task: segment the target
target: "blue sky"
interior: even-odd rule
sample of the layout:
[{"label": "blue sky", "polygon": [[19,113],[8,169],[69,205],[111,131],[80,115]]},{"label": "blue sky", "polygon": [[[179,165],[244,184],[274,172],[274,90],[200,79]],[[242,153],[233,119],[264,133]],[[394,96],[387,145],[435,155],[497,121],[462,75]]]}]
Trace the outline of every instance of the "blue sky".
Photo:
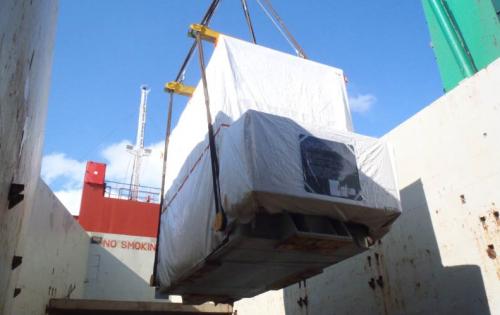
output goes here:
[{"label": "blue sky", "polygon": [[[164,83],[174,78],[191,42],[186,35],[189,24],[200,20],[210,0],[150,0],[146,1],[116,0],[99,1],[95,0],[77,1],[61,0],[54,53],[52,79],[45,139],[43,177],[64,202],[61,192],[78,192],[86,160],[104,161],[116,165],[108,174],[120,180],[126,179],[126,173],[130,168],[130,157],[122,152],[126,141],[133,141],[135,137],[140,93],[139,86],[144,83],[151,87],[146,130],[146,143],[159,149],[164,136],[167,96],[162,90]],[[274,6],[304,49],[310,59],[343,69],[349,78],[348,89],[357,111],[352,112],[356,132],[373,136],[381,136],[443,94],[437,67],[430,44],[430,38],[420,1],[382,0],[378,1],[332,0],[301,1],[273,0]],[[239,38],[250,39],[239,0],[223,0],[212,22],[212,28]],[[258,7],[255,0],[248,0],[258,42],[264,46],[294,53]],[[143,177],[146,184],[155,184],[157,171]],[[174,123],[182,110],[183,102],[178,102],[174,112]],[[193,83],[197,79],[193,70],[190,79]],[[158,167],[159,158],[149,166]],[[73,194],[73,203],[79,198]]]}]

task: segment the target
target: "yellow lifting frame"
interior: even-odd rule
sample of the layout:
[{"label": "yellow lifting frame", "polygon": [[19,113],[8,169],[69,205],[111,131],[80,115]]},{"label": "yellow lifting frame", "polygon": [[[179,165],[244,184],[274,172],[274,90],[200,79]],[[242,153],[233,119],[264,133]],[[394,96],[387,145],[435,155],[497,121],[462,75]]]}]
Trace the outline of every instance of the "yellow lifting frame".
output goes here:
[{"label": "yellow lifting frame", "polygon": [[185,96],[191,97],[195,90],[195,87],[191,86],[188,86],[176,81],[166,83],[164,89],[167,92],[173,93]]},{"label": "yellow lifting frame", "polygon": [[199,24],[191,24],[190,26],[189,35],[194,38],[196,33],[200,34],[201,39],[214,43],[216,43],[220,34],[220,33],[213,30],[203,25]]}]

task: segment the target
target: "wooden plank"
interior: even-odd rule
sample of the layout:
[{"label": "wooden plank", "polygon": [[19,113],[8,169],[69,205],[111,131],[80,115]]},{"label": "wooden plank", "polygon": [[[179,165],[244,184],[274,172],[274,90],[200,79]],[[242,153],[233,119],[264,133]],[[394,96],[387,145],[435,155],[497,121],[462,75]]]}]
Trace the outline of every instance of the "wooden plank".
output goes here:
[{"label": "wooden plank", "polygon": [[217,305],[208,303],[200,305],[186,305],[178,303],[139,301],[120,301],[98,300],[76,299],[51,299],[47,310],[49,314],[95,314],[93,313],[104,314],[108,313],[117,314],[125,313],[128,314],[159,314],[172,315],[177,314],[181,315],[196,314],[227,315],[232,314],[232,306],[225,304],[219,304]]}]

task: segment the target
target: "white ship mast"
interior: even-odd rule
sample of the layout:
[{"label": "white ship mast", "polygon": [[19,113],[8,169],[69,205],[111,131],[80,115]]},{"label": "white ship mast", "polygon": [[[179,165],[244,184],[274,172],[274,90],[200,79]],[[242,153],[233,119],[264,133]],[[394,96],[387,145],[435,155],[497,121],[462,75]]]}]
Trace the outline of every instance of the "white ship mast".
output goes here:
[{"label": "white ship mast", "polygon": [[144,137],[146,120],[147,104],[147,99],[150,89],[145,85],[141,85],[141,98],[139,112],[138,124],[136,140],[135,146],[127,145],[127,151],[134,156],[134,160],[130,186],[130,199],[134,200],[138,199],[139,190],[140,172],[141,167],[142,157],[147,156],[151,153],[151,149],[144,148]]}]

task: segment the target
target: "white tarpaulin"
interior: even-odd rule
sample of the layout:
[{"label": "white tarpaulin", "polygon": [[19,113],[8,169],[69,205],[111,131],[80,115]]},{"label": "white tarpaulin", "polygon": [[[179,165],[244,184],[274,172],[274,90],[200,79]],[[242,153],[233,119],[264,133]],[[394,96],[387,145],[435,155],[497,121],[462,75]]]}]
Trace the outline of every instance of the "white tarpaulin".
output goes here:
[{"label": "white tarpaulin", "polygon": [[[283,211],[329,216],[342,221],[359,223],[367,226],[374,237],[382,236],[401,210],[388,147],[383,141],[353,134],[343,74],[340,70],[221,35],[207,68],[207,79],[220,168],[220,186],[222,203],[230,224],[249,222],[260,209],[273,213]],[[161,222],[159,246],[158,276],[161,286],[168,287],[211,253],[227,236],[223,233],[214,231],[212,227],[215,215],[210,155],[208,149],[206,117],[202,87],[198,87],[182,114],[170,140],[167,173],[167,190]]]},{"label": "white tarpaulin", "polygon": [[[344,77],[342,70],[297,57],[230,37],[221,35],[210,59],[206,71],[212,117],[217,117],[218,113],[223,112],[226,117],[219,117],[215,130],[222,123],[229,124],[238,119],[246,110],[251,109],[290,118],[304,126],[330,126],[342,131],[352,131],[352,125],[345,86]],[[175,178],[184,175],[179,173],[181,167],[195,146],[204,139],[207,133],[207,124],[203,88],[200,82],[182,114],[170,137],[166,187],[170,187]]]}]

